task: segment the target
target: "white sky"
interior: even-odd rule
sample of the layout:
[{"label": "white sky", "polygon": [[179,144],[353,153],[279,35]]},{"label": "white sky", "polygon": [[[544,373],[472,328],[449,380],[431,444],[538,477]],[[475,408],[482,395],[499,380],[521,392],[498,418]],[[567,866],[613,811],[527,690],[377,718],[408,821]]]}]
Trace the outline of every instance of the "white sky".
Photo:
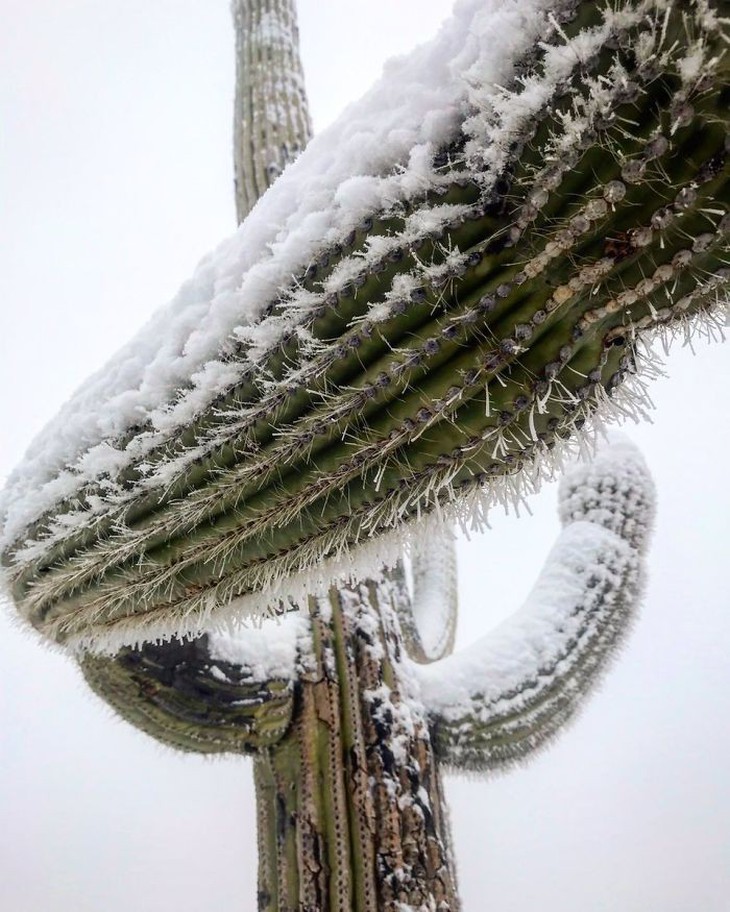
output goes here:
[{"label": "white sky", "polygon": [[[226,0],[1,0],[0,94],[0,475],[14,467],[29,441],[80,381],[97,368],[191,272],[198,258],[234,228],[230,143],[233,43]],[[464,910],[567,912],[727,912],[730,887],[730,733],[730,617],[727,578],[728,505],[724,454],[730,441],[723,409],[728,377],[726,350],[700,344],[696,359],[677,349],[669,359],[670,380],[655,384],[656,421],[630,432],[645,452],[659,487],[659,513],[646,601],[629,648],[577,723],[528,767],[491,780],[448,781]],[[170,753],[119,721],[87,692],[71,663],[20,632],[0,614],[0,908],[18,912],[198,912],[205,908],[255,908],[255,836],[251,768],[245,760],[209,762]],[[319,130],[375,79],[385,58],[429,37],[450,7],[449,1],[299,0],[303,55],[315,126]],[[557,530],[553,489],[533,501],[534,517],[495,518],[494,531],[461,548],[461,642],[468,642],[521,602]]]}]

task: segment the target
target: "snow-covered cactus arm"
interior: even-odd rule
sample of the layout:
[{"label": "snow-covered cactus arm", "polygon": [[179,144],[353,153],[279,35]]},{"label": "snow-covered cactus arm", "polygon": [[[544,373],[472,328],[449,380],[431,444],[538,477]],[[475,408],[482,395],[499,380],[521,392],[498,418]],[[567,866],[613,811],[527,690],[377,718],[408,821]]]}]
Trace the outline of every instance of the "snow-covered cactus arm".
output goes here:
[{"label": "snow-covered cactus arm", "polygon": [[564,528],[524,606],[521,610],[473,646],[433,665],[416,667],[424,702],[432,720],[435,740],[443,761],[454,767],[475,770],[495,769],[523,759],[553,736],[580,707],[588,691],[594,686],[630,625],[643,586],[643,553],[652,522],[654,506],[653,485],[640,455],[630,444],[622,443],[600,451],[592,463],[570,470],[560,486],[560,513]]},{"label": "snow-covered cactus arm", "polygon": [[432,534],[424,536],[416,542],[411,551],[411,566],[413,586],[412,599],[404,600],[400,614],[404,637],[409,654],[414,660],[421,662],[432,662],[449,655],[453,650],[458,614],[458,596],[457,563],[454,535],[448,527],[435,527]]},{"label": "snow-covered cactus arm", "polygon": [[236,36],[236,84],[234,116],[234,159],[237,220],[242,221],[264,191],[270,186],[286,165],[302,151],[312,136],[300,56],[296,9],[294,0],[231,0]]},{"label": "snow-covered cactus arm", "polygon": [[[162,351],[132,389],[124,387],[80,403],[84,443],[25,474],[11,491],[3,558],[19,611],[49,638],[87,647],[204,629],[210,611],[265,609],[288,597],[303,604],[313,578],[342,579],[355,567],[365,575],[394,553],[382,536],[429,512],[449,520],[479,521],[490,504],[518,497],[555,466],[551,453],[595,416],[643,412],[641,339],[657,332],[691,332],[696,319],[710,330],[728,294],[728,24],[709,0],[623,0],[617,3],[538,1],[483,4],[469,0],[433,43],[390,71],[385,82],[312,143],[248,216],[234,240],[206,265],[200,282],[211,302],[179,300],[182,325],[175,323],[170,360]],[[109,424],[105,395],[148,422],[99,441],[96,430]],[[169,400],[135,406],[152,389],[166,389],[182,364],[191,368],[171,386]]]},{"label": "snow-covered cactus arm", "polygon": [[190,641],[173,640],[157,644],[152,643],[133,648],[125,647],[112,657],[87,653],[80,657],[80,667],[89,686],[125,720],[162,743],[183,751],[202,753],[255,753],[276,743],[283,737],[291,721],[296,685],[311,649],[309,621],[301,615],[289,615],[278,621],[269,620],[258,628],[240,629],[227,634],[209,633]]}]

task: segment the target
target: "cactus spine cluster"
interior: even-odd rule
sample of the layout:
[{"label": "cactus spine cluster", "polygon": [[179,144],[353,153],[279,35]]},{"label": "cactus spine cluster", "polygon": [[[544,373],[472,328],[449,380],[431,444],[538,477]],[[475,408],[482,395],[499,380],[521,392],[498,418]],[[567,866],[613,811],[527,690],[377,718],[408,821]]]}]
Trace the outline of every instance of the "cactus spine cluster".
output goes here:
[{"label": "cactus spine cluster", "polygon": [[[438,764],[481,771],[522,760],[573,715],[626,629],[641,588],[642,556],[653,508],[651,484],[639,456],[625,447],[566,477],[560,501],[564,530],[523,612],[469,650],[452,655],[456,613],[452,552],[415,550],[412,602],[391,545],[379,551],[377,537],[394,530],[406,539],[424,513],[448,522],[477,520],[495,499],[517,497],[594,416],[640,407],[627,393],[641,364],[640,338],[708,320],[728,293],[727,24],[707,1],[636,0],[611,7],[560,0],[551,7],[549,33],[520,62],[512,84],[486,101],[477,93],[456,137],[431,157],[428,185],[372,212],[318,256],[271,300],[249,337],[222,340],[221,356],[237,379],[191,422],[102,482],[90,482],[21,531],[2,556],[18,608],[46,637],[89,650],[80,660],[89,685],[138,728],[182,750],[254,754],[259,830],[259,908],[263,910],[457,910],[458,904]],[[310,133],[290,0],[237,0],[236,193],[241,218]],[[214,612],[241,612],[267,605],[280,619],[273,629],[239,632],[242,650],[228,654],[214,632],[184,643],[169,636],[202,632]],[[329,560],[332,579],[371,538],[371,566],[390,554],[391,571],[366,582],[342,583],[324,595],[307,591]],[[288,661],[269,661],[268,636],[289,642]],[[131,428],[118,448],[130,447],[146,428]],[[93,653],[123,645],[114,657]]]}]

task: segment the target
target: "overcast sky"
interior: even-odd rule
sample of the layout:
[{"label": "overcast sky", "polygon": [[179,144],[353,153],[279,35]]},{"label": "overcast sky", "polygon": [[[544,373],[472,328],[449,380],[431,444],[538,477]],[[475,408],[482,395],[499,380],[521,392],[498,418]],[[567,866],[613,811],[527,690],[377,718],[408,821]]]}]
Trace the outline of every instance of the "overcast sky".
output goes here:
[{"label": "overcast sky", "polygon": [[[86,375],[98,368],[149,314],[172,296],[203,254],[234,228],[230,141],[234,44],[225,0],[1,0],[0,80],[0,476],[21,459],[30,439]],[[465,912],[527,912],[727,912],[730,887],[730,732],[727,458],[727,350],[698,343],[696,357],[677,347],[668,358],[669,379],[654,385],[655,423],[630,430],[654,471],[660,498],[649,589],[632,639],[600,692],[562,738],[525,768],[492,780],[448,780]],[[255,907],[255,835],[250,764],[240,760],[209,762],[168,752],[113,717],[84,687],[71,662],[18,631],[0,611],[0,908],[17,912],[195,912],[211,908],[251,910]],[[449,0],[299,0],[302,49],[315,127],[321,129],[377,76],[385,58],[429,37],[450,8]],[[532,517],[495,517],[493,530],[461,548],[462,605],[460,643],[467,643],[521,603],[557,531],[554,488],[534,499]]]}]

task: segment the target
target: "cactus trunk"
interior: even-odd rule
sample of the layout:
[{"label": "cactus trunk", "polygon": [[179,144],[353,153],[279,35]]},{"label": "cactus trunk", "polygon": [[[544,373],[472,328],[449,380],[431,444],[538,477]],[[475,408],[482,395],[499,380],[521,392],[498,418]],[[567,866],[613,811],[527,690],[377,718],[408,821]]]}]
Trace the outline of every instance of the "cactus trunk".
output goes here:
[{"label": "cactus trunk", "polygon": [[313,602],[313,648],[307,671],[298,685],[293,724],[283,739],[254,758],[259,834],[259,909],[272,912],[297,909],[303,912],[394,912],[406,909],[458,910],[445,811],[439,777],[425,715],[411,696],[402,669],[402,640],[396,613],[399,584],[392,579],[348,589],[331,590],[329,596]]}]

